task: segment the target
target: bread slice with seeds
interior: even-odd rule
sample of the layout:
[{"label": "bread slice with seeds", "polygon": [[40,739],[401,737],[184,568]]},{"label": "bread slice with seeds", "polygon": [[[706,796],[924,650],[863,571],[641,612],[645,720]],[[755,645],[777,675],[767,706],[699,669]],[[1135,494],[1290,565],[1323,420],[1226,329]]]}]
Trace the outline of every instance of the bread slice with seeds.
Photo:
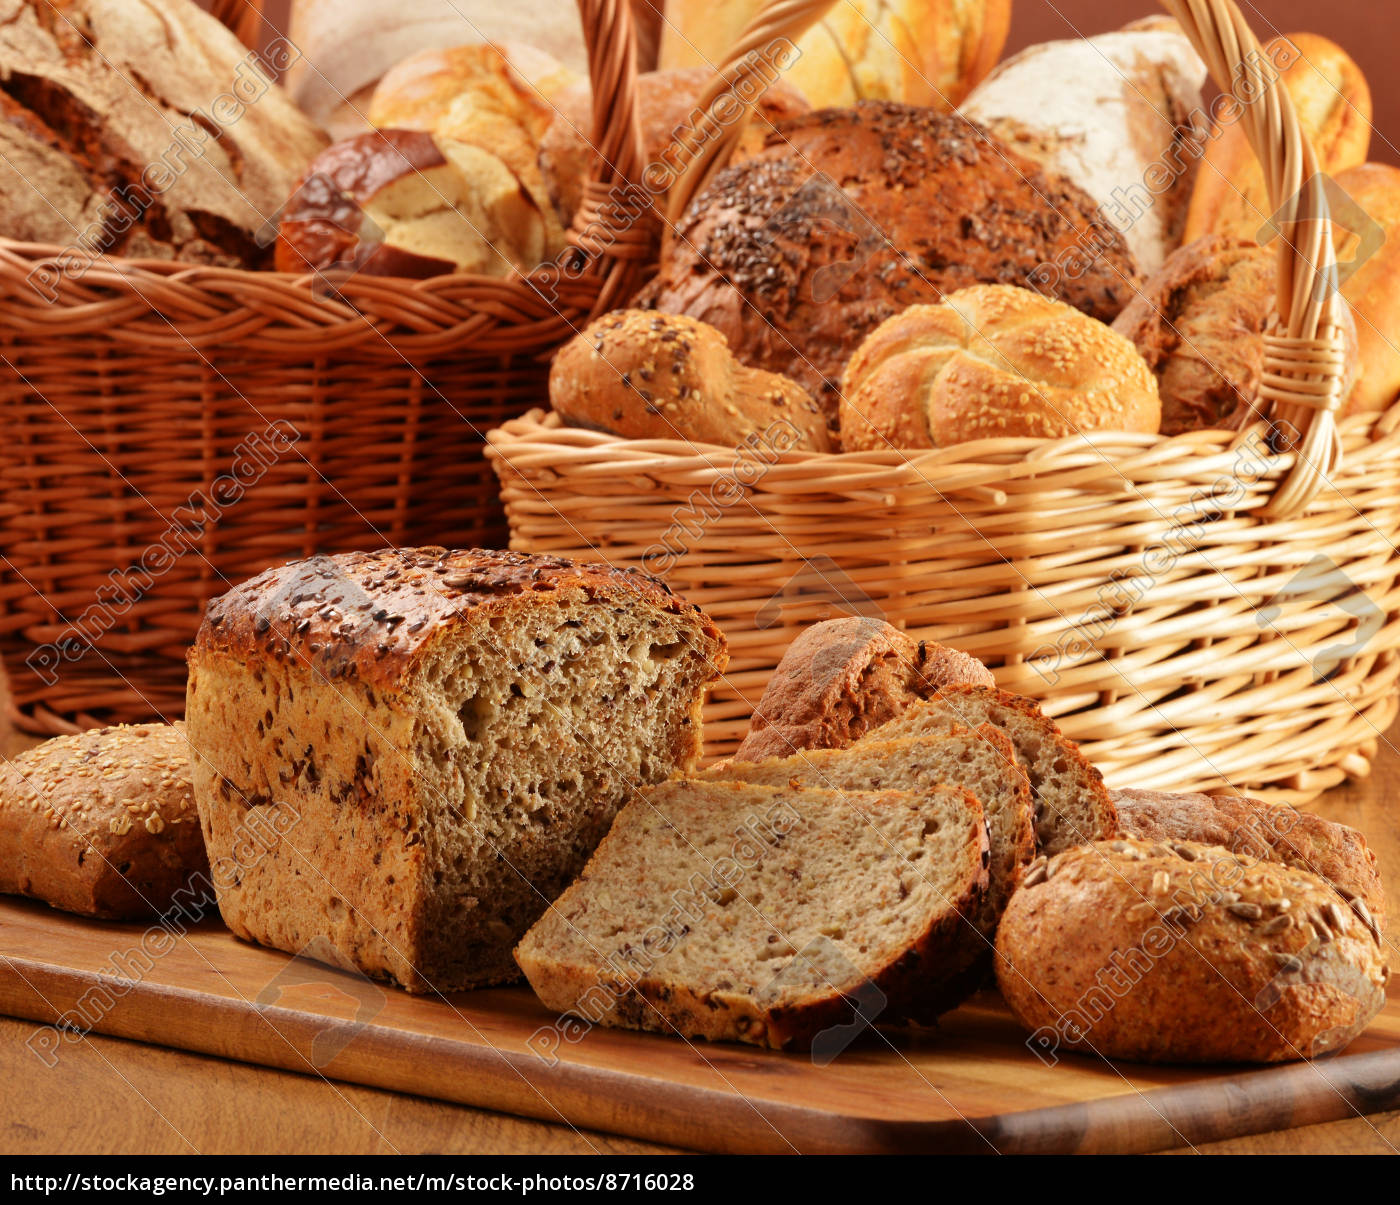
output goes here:
[{"label": "bread slice with seeds", "polygon": [[734,780],[755,784],[849,791],[890,789],[927,790],[941,783],[962,787],[980,801],[986,815],[990,841],[990,886],[972,925],[946,963],[942,988],[919,1003],[921,1018],[952,1007],[978,986],[991,966],[992,936],[1022,868],[1035,856],[1032,804],[1027,776],[1016,761],[1012,743],[1002,730],[987,723],[974,731],[955,727],[951,731],[889,741],[871,739],[842,750],[814,750],[759,762],[729,762],[700,774],[705,781]]},{"label": "bread slice with seeds", "polygon": [[1036,844],[1041,853],[1055,854],[1072,846],[1111,836],[1117,830],[1116,812],[1101,775],[1031,699],[983,686],[950,686],[941,688],[931,699],[914,704],[864,739],[882,741],[991,723],[1006,732],[1028,777],[1034,802]]},{"label": "bread slice with seeds", "polygon": [[625,808],[581,875],[521,941],[515,956],[534,990],[548,1009],[578,1015],[593,1023],[817,1052],[855,1023],[899,1019],[924,992],[930,970],[941,966],[981,904],[988,883],[986,825],[980,804],[961,787],[941,786],[922,791],[841,792],[678,779],[650,789]]}]

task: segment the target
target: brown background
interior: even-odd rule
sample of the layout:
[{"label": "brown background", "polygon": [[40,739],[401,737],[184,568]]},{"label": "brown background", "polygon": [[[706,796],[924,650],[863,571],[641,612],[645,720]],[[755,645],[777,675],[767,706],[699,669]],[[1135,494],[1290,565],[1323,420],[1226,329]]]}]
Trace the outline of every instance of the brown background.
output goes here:
[{"label": "brown background", "polygon": [[[1326,35],[1344,47],[1361,66],[1372,86],[1375,112],[1371,158],[1400,164],[1400,84],[1393,81],[1400,52],[1400,4],[1392,0],[1270,0],[1236,0],[1260,39],[1280,33],[1312,32]],[[1007,53],[1041,41],[1094,34],[1116,28],[1132,20],[1163,11],[1153,0],[1013,0],[1013,20]],[[265,0],[265,10],[273,23],[284,29],[290,0]],[[462,11],[469,16],[475,3],[499,4],[503,0],[457,0]],[[384,0],[385,13],[393,13],[393,0]]]}]

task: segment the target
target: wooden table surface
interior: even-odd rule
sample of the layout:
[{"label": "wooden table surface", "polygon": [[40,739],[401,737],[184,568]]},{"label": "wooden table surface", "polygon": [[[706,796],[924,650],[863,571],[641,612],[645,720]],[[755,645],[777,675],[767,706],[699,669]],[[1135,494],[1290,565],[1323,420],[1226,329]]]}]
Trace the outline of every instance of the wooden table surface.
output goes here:
[{"label": "wooden table surface", "polygon": [[[23,1045],[34,1024],[0,1016],[0,1153],[333,1153],[666,1154],[671,1149],[629,1139],[100,1036],[89,1036],[67,1048],[55,1067],[48,1067]],[[1363,830],[1379,858],[1387,883],[1400,883],[1400,819],[1396,809],[1400,783],[1400,725],[1389,731],[1371,777],[1336,788],[1313,805],[1313,811]],[[1400,1111],[1204,1145],[1174,1153],[1393,1153],[1400,1148]],[[30,742],[7,732],[3,750],[8,753]]]}]

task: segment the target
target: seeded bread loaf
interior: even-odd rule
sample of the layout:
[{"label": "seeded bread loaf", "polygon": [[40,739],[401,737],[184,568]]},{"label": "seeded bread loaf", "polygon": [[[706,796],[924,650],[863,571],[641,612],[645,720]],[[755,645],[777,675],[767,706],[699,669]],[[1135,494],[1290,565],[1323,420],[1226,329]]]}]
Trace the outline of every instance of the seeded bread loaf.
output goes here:
[{"label": "seeded bread loaf", "polygon": [[51,739],[8,760],[0,772],[0,892],[30,896],[72,913],[111,919],[147,917],[164,912],[195,876],[207,873],[208,863],[192,794],[189,746],[183,724],[149,724],[90,730]]},{"label": "seeded bread loaf", "polygon": [[734,447],[752,438],[778,449],[833,450],[822,411],[805,390],[787,378],[739,363],[718,331],[690,317],[637,310],[617,310],[598,318],[561,348],[550,365],[549,390],[551,405],[565,423],[639,439],[658,438]]},{"label": "seeded bread loaf", "polygon": [[991,855],[989,887],[981,907],[956,950],[950,951],[939,979],[919,1002],[919,1019],[927,1019],[954,1006],[982,982],[991,963],[992,937],[1022,868],[1035,856],[1032,802],[1027,777],[1015,759],[1013,746],[1004,732],[989,724],[975,730],[955,729],[947,735],[931,735],[891,741],[867,740],[841,750],[815,750],[752,763],[732,761],[701,774],[704,781],[726,780],[765,785],[848,791],[875,790],[927,790],[942,783],[964,788],[981,803],[988,825]]},{"label": "seeded bread loaf", "polygon": [[202,753],[195,775],[196,797],[211,857],[235,857],[257,827],[282,834],[274,846],[216,882],[220,911],[235,934],[284,950],[329,949],[368,975],[391,978],[413,991],[451,990],[512,979],[514,943],[582,866],[630,792],[690,767],[701,753],[701,696],[726,663],[725,641],[706,616],[643,574],[509,553],[426,548],[322,556],[268,571],[210,603],[191,657],[187,712],[191,740]]},{"label": "seeded bread loaf", "polygon": [[932,699],[914,704],[866,739],[883,741],[991,723],[1006,732],[1029,779],[1034,803],[1036,841],[1039,852],[1053,854],[1075,845],[1111,836],[1118,826],[1114,807],[1101,775],[1031,699],[994,689],[975,686],[950,686],[939,691]]},{"label": "seeded bread loaf", "polygon": [[1379,933],[1360,899],[1350,905],[1316,875],[1203,844],[1122,840],[1075,848],[1030,869],[1003,916],[997,939],[997,971],[1002,993],[1044,1058],[1075,1048],[1102,1057],[1157,1062],[1266,1062],[1315,1057],[1344,1048],[1384,1006],[1388,970]]},{"label": "seeded bread loaf", "polygon": [[1118,836],[1155,841],[1189,841],[1221,846],[1238,853],[1308,871],[1333,884],[1345,897],[1363,899],[1380,928],[1384,926],[1384,892],[1375,855],[1368,847],[1365,837],[1353,828],[1283,805],[1275,805],[1243,796],[1176,793],[1128,789],[1110,792],[1118,818]]},{"label": "seeded bread loaf", "polygon": [[923,792],[838,792],[676,780],[646,792],[626,807],[580,877],[522,940],[516,956],[533,989],[548,1008],[603,1024],[789,1049],[822,1048],[823,1031],[850,1024],[856,1012],[867,1022],[902,1019],[916,1003],[979,907],[987,885],[988,842],[981,806],[960,787],[939,787]]},{"label": "seeded bread loaf", "polygon": [[807,749],[842,748],[894,717],[909,704],[948,684],[995,685],[992,675],[980,661],[960,651],[926,641],[917,641],[882,620],[847,616],[808,626],[791,642],[767,684],[744,739],[733,758],[750,763]]}]

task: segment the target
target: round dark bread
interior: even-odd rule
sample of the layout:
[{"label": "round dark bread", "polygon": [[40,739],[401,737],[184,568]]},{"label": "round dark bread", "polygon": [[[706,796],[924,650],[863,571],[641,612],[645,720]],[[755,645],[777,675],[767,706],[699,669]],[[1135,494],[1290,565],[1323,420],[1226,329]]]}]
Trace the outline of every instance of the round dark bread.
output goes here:
[{"label": "round dark bread", "polygon": [[1031,864],[1003,915],[997,938],[997,977],[1004,996],[1043,1054],[1079,1048],[1103,1057],[1152,1062],[1268,1062],[1315,1057],[1347,1046],[1384,1006],[1388,971],[1378,930],[1361,900],[1349,904],[1315,874],[1196,843],[1117,840],[1082,846]]},{"label": "round dark bread", "polygon": [[1191,841],[1226,847],[1233,852],[1279,863],[1315,874],[1349,896],[1363,899],[1379,928],[1384,929],[1385,895],[1375,855],[1368,847],[1364,835],[1352,828],[1285,805],[1276,805],[1243,796],[1176,793],[1129,789],[1110,792],[1118,815],[1118,836],[1155,841]]},{"label": "round dark bread", "polygon": [[189,747],[183,724],[150,724],[102,728],[54,738],[11,758],[0,772],[0,892],[29,896],[74,913],[108,919],[144,918],[163,912],[196,875],[209,871],[192,789]]},{"label": "round dark bread", "polygon": [[721,172],[688,208],[662,258],[658,275],[639,297],[639,304],[698,318],[720,329],[741,361],[790,377],[833,410],[847,358],[869,332],[891,315],[916,302],[939,302],[946,293],[981,282],[1033,286],[1103,321],[1112,321],[1132,295],[1138,273],[1121,234],[1101,219],[1089,195],[996,142],[963,118],[899,103],[867,101],[850,108],[823,110],[780,124],[755,157]]}]

